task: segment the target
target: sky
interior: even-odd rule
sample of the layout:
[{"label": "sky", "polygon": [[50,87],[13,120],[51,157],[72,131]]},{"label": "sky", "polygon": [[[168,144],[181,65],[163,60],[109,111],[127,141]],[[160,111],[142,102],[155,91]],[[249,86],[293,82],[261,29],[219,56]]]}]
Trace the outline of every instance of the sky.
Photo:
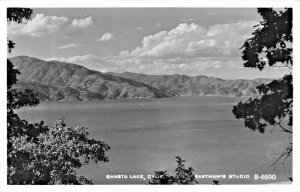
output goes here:
[{"label": "sky", "polygon": [[16,45],[9,57],[25,55],[45,60],[54,60],[78,64],[93,70],[104,72],[123,72],[127,71],[152,75],[160,75],[183,74],[191,76],[204,75],[227,79],[277,78],[291,71],[281,67],[276,68],[272,67],[263,70],[244,68],[240,48],[253,31],[253,26],[259,23],[260,18],[255,9],[245,8],[126,8],[46,8],[44,9],[33,9],[32,19],[19,24],[12,22],[8,24],[8,38],[14,41]]}]

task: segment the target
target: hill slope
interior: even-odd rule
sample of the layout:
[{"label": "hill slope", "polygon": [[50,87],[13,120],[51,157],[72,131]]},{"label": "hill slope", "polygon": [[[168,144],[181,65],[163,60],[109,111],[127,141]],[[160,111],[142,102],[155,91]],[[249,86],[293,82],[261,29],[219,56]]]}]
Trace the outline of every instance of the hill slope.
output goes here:
[{"label": "hill slope", "polygon": [[265,79],[245,80],[241,79],[235,80],[225,80],[217,78],[202,76],[191,77],[184,75],[149,75],[126,72],[122,73],[103,73],[96,71],[90,70],[82,66],[63,62],[53,61],[46,61],[26,56],[17,56],[10,59],[14,65],[21,73],[18,77],[18,81],[14,88],[23,89],[33,89],[37,94],[39,99],[43,101],[74,100],[92,100],[115,99],[138,98],[158,98],[188,95],[207,95],[230,96],[248,96],[257,95],[256,86],[262,83],[270,81],[270,79]]},{"label": "hill slope", "polygon": [[150,85],[159,89],[166,90],[177,93],[179,95],[208,95],[231,96],[248,96],[257,95],[256,86],[263,83],[270,81],[270,79],[263,79],[245,80],[241,79],[235,80],[225,80],[217,78],[210,77],[204,76],[200,76],[192,77],[184,75],[149,75],[132,73],[128,72],[122,73],[108,73],[113,75],[130,79],[144,83]]},{"label": "hill slope", "polygon": [[19,89],[24,89],[29,88],[38,94],[39,99],[55,101],[60,100],[93,100],[112,99],[135,98],[157,98],[174,96],[175,94],[155,88],[140,82],[137,82],[133,80],[115,76],[88,69],[79,65],[78,65],[55,61],[47,61],[25,56],[17,56],[10,59],[14,65],[21,73],[18,77],[18,81],[15,87]]}]

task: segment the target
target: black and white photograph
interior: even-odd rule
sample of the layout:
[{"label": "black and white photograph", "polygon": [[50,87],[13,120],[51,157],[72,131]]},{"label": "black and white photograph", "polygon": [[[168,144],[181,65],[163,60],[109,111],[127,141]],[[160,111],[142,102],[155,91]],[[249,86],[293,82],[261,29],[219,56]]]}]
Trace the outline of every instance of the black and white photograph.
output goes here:
[{"label": "black and white photograph", "polygon": [[295,116],[293,101],[295,87],[293,81],[294,36],[295,16],[295,8],[290,5],[284,6],[214,7],[200,6],[190,7],[156,6],[138,7],[123,6],[75,7],[70,3],[70,7],[32,6],[5,5],[6,15],[5,45],[6,81],[6,131],[2,130],[7,142],[2,142],[5,154],[5,185],[88,185],[107,186],[174,185],[215,186],[241,185],[262,186],[291,186],[298,177],[295,173],[294,148],[293,132]]}]

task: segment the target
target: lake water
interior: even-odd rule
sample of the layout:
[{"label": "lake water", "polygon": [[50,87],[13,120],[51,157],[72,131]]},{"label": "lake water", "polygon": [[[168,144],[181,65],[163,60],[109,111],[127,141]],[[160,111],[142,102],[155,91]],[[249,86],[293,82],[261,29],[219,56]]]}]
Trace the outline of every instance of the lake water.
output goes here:
[{"label": "lake water", "polygon": [[[285,164],[285,171],[282,165],[278,165],[275,170],[270,170],[269,174],[276,174],[276,181],[254,180],[253,174],[264,174],[267,169],[277,156],[292,139],[289,134],[285,134],[276,129],[271,128],[264,135],[245,128],[242,120],[236,120],[231,112],[232,106],[246,98],[203,96],[197,97],[183,97],[159,99],[144,99],[109,101],[61,102],[44,102],[33,108],[24,108],[19,111],[20,116],[32,122],[43,120],[50,126],[62,113],[66,118],[67,125],[73,126],[79,124],[85,125],[89,128],[90,136],[104,141],[110,145],[111,149],[108,153],[110,161],[106,163],[90,164],[80,169],[78,173],[92,179],[95,184],[145,184],[149,180],[131,179],[106,179],[106,175],[142,175],[146,177],[158,170],[167,170],[171,175],[176,167],[175,156],[179,155],[186,160],[186,166],[192,166],[197,175],[210,174],[225,174],[227,179],[219,179],[222,184],[231,184],[235,183],[244,184],[270,183],[274,182],[287,181],[292,174],[291,157]],[[228,179],[229,174],[249,174],[251,179]],[[202,184],[211,184],[213,179],[196,179]]]}]

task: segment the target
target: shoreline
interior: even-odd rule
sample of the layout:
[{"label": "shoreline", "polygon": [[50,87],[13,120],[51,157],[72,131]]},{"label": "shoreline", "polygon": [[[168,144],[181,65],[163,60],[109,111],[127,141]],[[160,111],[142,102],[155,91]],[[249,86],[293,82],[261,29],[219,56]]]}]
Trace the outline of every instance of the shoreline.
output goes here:
[{"label": "shoreline", "polygon": [[189,97],[214,97],[231,98],[239,98],[243,99],[246,98],[255,97],[259,95],[246,96],[242,96],[224,95],[178,95],[180,96],[164,97],[157,98],[153,97],[145,97],[127,98],[122,98],[110,99],[104,98],[106,99],[83,100],[58,100],[54,101],[52,100],[48,100],[44,101],[40,100],[40,103],[44,103],[59,102],[85,102],[100,101],[98,102],[109,101],[113,102],[116,101],[126,101],[143,100],[156,100],[172,98]]}]

